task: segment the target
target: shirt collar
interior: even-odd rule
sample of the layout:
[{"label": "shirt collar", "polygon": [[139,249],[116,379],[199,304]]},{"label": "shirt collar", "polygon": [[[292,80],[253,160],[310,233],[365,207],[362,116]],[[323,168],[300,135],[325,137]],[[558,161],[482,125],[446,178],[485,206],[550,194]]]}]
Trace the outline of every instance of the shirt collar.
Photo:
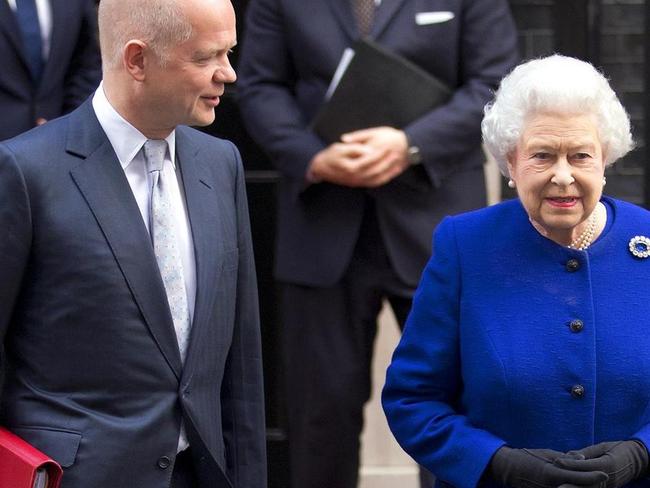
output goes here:
[{"label": "shirt collar", "polygon": [[[93,97],[92,102],[93,108],[100,124],[107,136],[118,158],[123,169],[125,169],[134,159],[142,148],[147,139],[143,134],[120,115],[110,103],[105,94],[103,87],[103,82],[101,82]],[[165,139],[168,144],[169,154],[172,164],[175,170],[175,129]]]}]

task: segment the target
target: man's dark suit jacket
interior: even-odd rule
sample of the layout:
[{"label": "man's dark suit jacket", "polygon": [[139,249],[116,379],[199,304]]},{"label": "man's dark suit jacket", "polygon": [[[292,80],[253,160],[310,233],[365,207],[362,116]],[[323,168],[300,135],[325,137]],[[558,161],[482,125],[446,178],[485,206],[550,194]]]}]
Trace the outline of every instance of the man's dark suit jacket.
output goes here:
[{"label": "man's dark suit jacket", "polygon": [[5,383],[0,400],[0,423],[57,460],[65,469],[63,488],[159,488],[168,486],[178,442],[182,415],[199,471],[210,481],[200,488],[266,488],[263,400],[258,305],[243,171],[239,154],[233,145],[186,127],[177,127],[177,153],[192,232],[197,268],[196,304],[186,362],[182,365],[167,299],[147,229],[122,168],[88,101],[72,113],[0,145],[0,270],[0,334],[6,349]]},{"label": "man's dark suit jacket", "polygon": [[0,88],[0,140],[7,139],[34,127],[37,118],[51,119],[71,111],[82,103],[98,85],[101,78],[101,65],[96,30],[97,26],[95,0],[50,0],[52,16],[52,31],[49,57],[46,62],[40,83],[35,87],[29,71],[20,31],[13,13],[6,0],[0,0]]},{"label": "man's dark suit jacket", "polygon": [[[249,132],[267,152],[284,177],[279,196],[276,266],[276,275],[280,280],[313,286],[328,286],[338,281],[347,269],[362,221],[364,195],[368,194],[374,199],[384,243],[396,273],[407,284],[414,287],[431,251],[432,230],[442,217],[485,204],[484,182],[480,169],[485,158],[481,148],[480,124],[483,107],[501,79],[517,61],[516,33],[506,0],[382,0],[370,35],[376,42],[409,59],[453,88],[455,92],[449,103],[423,116],[405,128],[410,141],[421,149],[423,165],[408,170],[392,182],[374,190],[355,189],[324,183],[312,185],[305,191],[305,175],[310,159],[326,145],[308,127],[323,102],[326,90],[343,52],[358,36],[349,0],[312,0],[306,9],[303,0],[251,0],[248,9],[239,68],[240,107]],[[427,12],[448,12],[446,21],[417,25],[416,15]]]}]

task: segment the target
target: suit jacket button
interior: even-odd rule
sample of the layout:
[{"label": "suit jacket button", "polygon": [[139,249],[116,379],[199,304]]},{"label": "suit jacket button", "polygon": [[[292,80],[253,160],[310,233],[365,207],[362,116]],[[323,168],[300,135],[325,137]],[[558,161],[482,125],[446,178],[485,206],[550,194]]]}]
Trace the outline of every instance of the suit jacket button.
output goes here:
[{"label": "suit jacket button", "polygon": [[584,324],[582,320],[578,319],[575,319],[570,322],[569,326],[571,331],[575,333],[581,332],[584,328]]},{"label": "suit jacket button", "polygon": [[160,469],[164,470],[168,468],[171,464],[171,462],[170,458],[166,456],[163,456],[158,459],[157,464]]},{"label": "suit jacket button", "polygon": [[569,272],[573,272],[577,271],[580,267],[580,262],[576,259],[571,258],[567,261],[565,267],[566,265],[566,270]]},{"label": "suit jacket button", "polygon": [[585,390],[583,386],[581,385],[574,385],[571,389],[571,395],[575,398],[581,398],[584,396]]}]

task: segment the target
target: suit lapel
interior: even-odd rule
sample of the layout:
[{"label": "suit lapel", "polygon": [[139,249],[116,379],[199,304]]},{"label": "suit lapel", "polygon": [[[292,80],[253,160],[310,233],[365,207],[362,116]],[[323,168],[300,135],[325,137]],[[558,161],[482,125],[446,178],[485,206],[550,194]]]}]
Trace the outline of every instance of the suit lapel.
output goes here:
[{"label": "suit lapel", "polygon": [[192,365],[197,355],[192,353],[203,344],[201,337],[207,326],[215,295],[214,291],[220,270],[220,216],[214,209],[216,205],[216,191],[206,167],[201,161],[197,147],[190,139],[186,128],[178,127],[176,131],[176,144],[177,162],[180,166],[187,208],[191,229],[195,255],[197,285],[196,290],[196,298],[189,346],[183,375],[189,381],[193,369]]},{"label": "suit lapel", "polygon": [[146,227],[123,170],[93,111],[91,101],[87,100],[81,108],[71,114],[66,151],[81,157],[85,160],[72,170],[71,174],[101,228],[149,329],[154,339],[175,375],[180,379],[181,361],[173,323],[167,302],[166,295]]},{"label": "suit lapel", "polygon": [[379,37],[390,21],[397,13],[399,9],[406,0],[382,0],[380,5],[376,12],[372,28],[370,34],[370,38],[376,39]]},{"label": "suit lapel", "polygon": [[6,0],[0,0],[0,29],[13,45],[20,59],[24,66],[28,76],[30,76],[29,67],[25,54],[23,46],[23,42],[17,21],[14,13]]},{"label": "suit lapel", "polygon": [[359,33],[351,6],[350,4],[351,0],[328,0],[327,3],[333,11],[335,16],[342,26],[344,30],[351,39],[356,39],[359,35]]}]

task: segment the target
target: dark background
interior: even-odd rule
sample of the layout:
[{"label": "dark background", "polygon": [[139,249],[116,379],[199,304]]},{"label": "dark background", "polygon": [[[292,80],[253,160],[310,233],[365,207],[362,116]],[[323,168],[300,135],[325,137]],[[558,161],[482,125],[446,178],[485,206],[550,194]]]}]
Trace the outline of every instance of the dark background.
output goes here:
[{"label": "dark background", "polygon": [[[637,148],[608,170],[606,192],[611,195],[650,207],[650,183],[646,184],[645,158],[646,120],[650,115],[650,104],[645,94],[645,81],[650,78],[650,62],[646,62],[649,52],[644,47],[648,41],[644,27],[650,19],[650,4],[643,0],[509,0],[518,27],[520,54],[525,59],[547,55],[557,52],[586,59],[603,70],[631,116]],[[259,284],[264,356],[267,420],[267,440],[269,456],[269,488],[289,488],[284,414],[280,384],[282,372],[279,353],[279,332],[277,291],[272,278],[275,204],[278,176],[264,155],[249,138],[241,123],[237,107],[237,84],[228,87],[218,111],[215,123],[205,130],[209,133],[235,141],[242,153],[245,166]],[[245,25],[243,18],[248,0],[232,0],[237,13],[239,40]],[[512,191],[504,186],[504,197],[513,196]],[[236,49],[232,58],[236,67],[237,55]]]}]

